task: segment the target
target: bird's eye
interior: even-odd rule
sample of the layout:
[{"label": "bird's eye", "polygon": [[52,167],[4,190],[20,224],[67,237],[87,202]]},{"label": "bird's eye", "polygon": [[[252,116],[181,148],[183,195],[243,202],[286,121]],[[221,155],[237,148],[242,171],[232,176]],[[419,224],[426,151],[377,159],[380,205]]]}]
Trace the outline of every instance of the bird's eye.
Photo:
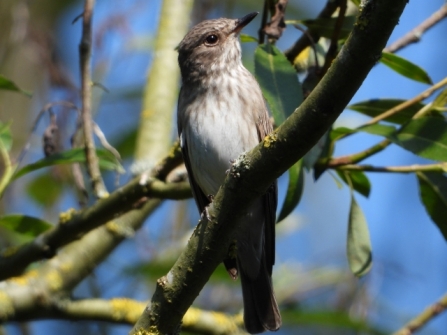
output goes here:
[{"label": "bird's eye", "polygon": [[215,34],[210,34],[212,35],[208,35],[205,40],[205,44],[210,45],[215,45],[218,41],[218,36]]}]

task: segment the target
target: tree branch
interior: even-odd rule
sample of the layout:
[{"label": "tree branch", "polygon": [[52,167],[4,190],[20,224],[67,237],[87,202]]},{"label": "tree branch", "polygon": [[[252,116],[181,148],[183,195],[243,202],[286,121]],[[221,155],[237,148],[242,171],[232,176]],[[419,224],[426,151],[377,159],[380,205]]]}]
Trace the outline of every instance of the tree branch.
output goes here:
[{"label": "tree branch", "polygon": [[434,13],[432,15],[419,25],[406,34],[401,38],[387,47],[384,51],[394,53],[407,46],[413,43],[419,42],[423,34],[447,16],[447,4],[443,4],[441,8]]},{"label": "tree branch", "polygon": [[0,255],[0,280],[21,274],[30,263],[43,259],[53,257],[58,248],[77,239],[82,235],[114,218],[118,215],[130,210],[140,200],[145,197],[163,199],[173,199],[177,200],[191,198],[190,184],[186,181],[167,183],[154,178],[160,176],[165,177],[170,170],[179,164],[181,153],[174,148],[169,157],[164,160],[156,167],[151,175],[143,180],[139,178],[135,178],[126,185],[112,193],[109,197],[99,200],[88,209],[77,212],[73,209],[61,214],[59,224],[35,238],[34,240],[23,245],[16,250],[5,250]]},{"label": "tree branch", "polygon": [[402,328],[394,333],[392,335],[410,335],[414,333],[424,326],[428,322],[445,310],[447,307],[447,294],[434,304],[428,307],[420,314],[413,319]]},{"label": "tree branch", "polygon": [[429,171],[438,172],[443,172],[447,170],[447,163],[439,163],[435,164],[420,165],[416,164],[408,166],[394,166],[380,167],[369,165],[361,165],[347,164],[336,168],[342,170],[353,171],[376,172],[384,172],[407,173],[411,173],[420,171],[423,172]]},{"label": "tree branch", "polygon": [[172,142],[172,136],[173,112],[177,102],[178,84],[180,73],[177,63],[177,57],[176,46],[186,33],[188,29],[193,0],[164,0],[162,4],[159,26],[154,43],[153,60],[144,91],[135,155],[135,162],[132,167],[133,173],[141,173],[152,169],[157,162],[164,157]]},{"label": "tree branch", "polygon": [[81,77],[81,86],[82,106],[81,113],[83,128],[85,150],[87,170],[90,177],[94,194],[99,198],[107,197],[108,193],[103,182],[99,167],[98,160],[96,154],[93,134],[93,130],[91,110],[91,100],[92,96],[91,89],[91,56],[92,34],[92,13],[95,1],[93,0],[85,0],[83,16],[82,35],[79,46]]},{"label": "tree branch", "polygon": [[373,2],[366,2],[358,21],[346,43],[326,75],[300,107],[280,126],[263,140],[257,147],[248,153],[240,156],[232,166],[223,184],[208,209],[208,214],[203,217],[190,239],[184,251],[167,275],[157,280],[157,287],[152,299],[151,305],[147,307],[130,334],[151,331],[165,334],[176,332],[183,316],[226,254],[231,241],[236,234],[238,218],[243,217],[245,208],[266,191],[273,181],[283,173],[313,147],[341,113],[377,61],[407,2],[406,0],[377,0]]}]

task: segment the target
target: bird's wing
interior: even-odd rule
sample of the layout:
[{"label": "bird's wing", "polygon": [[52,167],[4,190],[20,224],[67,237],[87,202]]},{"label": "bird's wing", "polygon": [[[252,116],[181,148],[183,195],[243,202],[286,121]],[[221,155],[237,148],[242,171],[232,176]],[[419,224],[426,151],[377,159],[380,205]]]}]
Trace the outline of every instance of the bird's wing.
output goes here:
[{"label": "bird's wing", "polygon": [[[270,275],[272,274],[272,268],[275,262],[275,225],[276,219],[277,197],[277,181],[275,181],[269,188],[263,198],[265,209],[265,224],[264,228],[265,232],[265,243],[264,247],[267,270]],[[257,126],[259,141],[261,141],[274,130],[266,107],[258,119]]]},{"label": "bird's wing", "polygon": [[[194,178],[190,162],[186,137],[183,132],[183,121],[184,113],[178,113],[177,121],[178,131],[182,153],[183,159],[186,167],[191,188],[195,201],[200,213],[204,213],[205,207],[209,205],[210,201],[200,188]],[[178,105],[179,111],[182,107],[182,103],[184,98],[183,86],[180,91]]]},{"label": "bird's wing", "polygon": [[182,139],[182,135],[180,132],[181,143],[181,147],[183,158],[186,168],[188,172],[188,176],[191,188],[195,201],[200,213],[204,211],[206,206],[208,206],[210,202],[207,196],[203,192],[200,188],[195,180],[193,175],[189,158],[187,142],[184,136]]}]

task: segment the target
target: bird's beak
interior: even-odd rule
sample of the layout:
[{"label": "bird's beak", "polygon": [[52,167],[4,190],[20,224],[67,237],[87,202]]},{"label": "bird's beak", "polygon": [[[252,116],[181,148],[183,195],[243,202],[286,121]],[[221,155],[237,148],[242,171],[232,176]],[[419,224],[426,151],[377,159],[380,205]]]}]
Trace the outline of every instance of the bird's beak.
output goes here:
[{"label": "bird's beak", "polygon": [[253,12],[241,18],[236,20],[236,26],[233,31],[233,33],[237,34],[249,23],[257,16],[258,12]]}]

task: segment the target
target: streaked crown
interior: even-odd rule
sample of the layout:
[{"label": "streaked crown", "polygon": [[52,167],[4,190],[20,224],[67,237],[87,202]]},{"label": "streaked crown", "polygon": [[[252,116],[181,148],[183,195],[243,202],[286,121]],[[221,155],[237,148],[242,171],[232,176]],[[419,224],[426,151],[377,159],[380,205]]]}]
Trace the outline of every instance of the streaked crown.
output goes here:
[{"label": "streaked crown", "polygon": [[178,47],[179,54],[178,59],[181,71],[183,82],[200,80],[204,76],[208,76],[241,63],[241,50],[238,38],[239,33],[243,27],[247,25],[258,13],[254,12],[247,15],[240,19],[229,19],[223,18],[204,21],[198,24],[191,29],[180,43]]}]

